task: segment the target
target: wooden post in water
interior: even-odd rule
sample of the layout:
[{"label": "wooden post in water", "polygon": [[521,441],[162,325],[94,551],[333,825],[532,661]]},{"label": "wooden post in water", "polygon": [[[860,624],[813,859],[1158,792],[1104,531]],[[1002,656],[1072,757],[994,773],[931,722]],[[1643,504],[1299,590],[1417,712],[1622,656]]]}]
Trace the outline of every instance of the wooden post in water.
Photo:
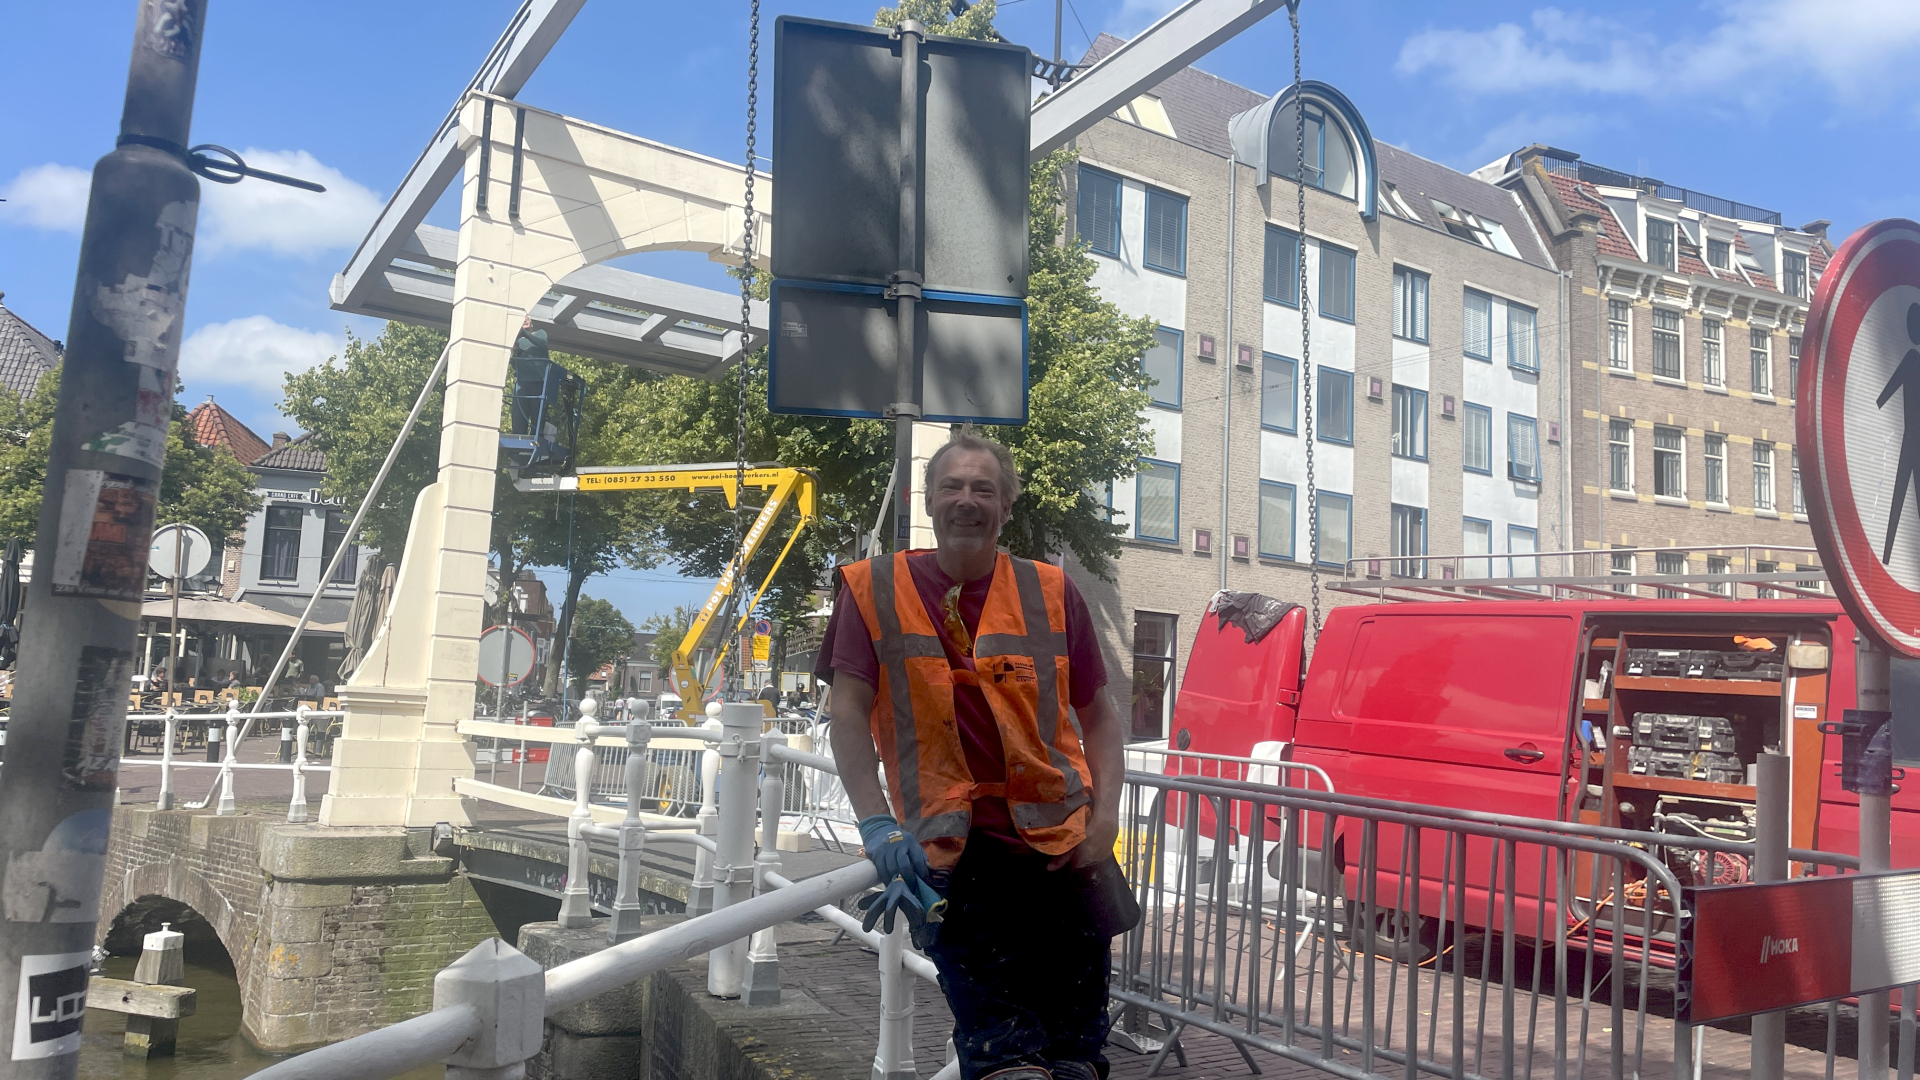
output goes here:
[{"label": "wooden post in water", "polygon": [[[184,983],[183,934],[170,930],[170,924],[163,923],[162,930],[145,935],[142,953],[137,965],[134,980],[137,984],[178,986]],[[126,1056],[145,1058],[171,1055],[175,1052],[179,1019],[133,1013],[128,1016],[123,1051]]]}]

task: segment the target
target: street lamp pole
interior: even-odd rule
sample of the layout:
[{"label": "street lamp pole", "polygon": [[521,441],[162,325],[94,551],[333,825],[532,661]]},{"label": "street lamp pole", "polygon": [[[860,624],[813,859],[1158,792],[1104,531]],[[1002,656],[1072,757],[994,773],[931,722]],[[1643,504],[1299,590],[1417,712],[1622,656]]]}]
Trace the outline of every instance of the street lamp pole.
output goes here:
[{"label": "street lamp pole", "polygon": [[5,771],[0,774],[0,861],[6,868],[0,895],[0,1012],[10,1029],[0,1061],[0,1079],[74,1077],[134,656],[135,639],[169,424],[200,187],[185,161],[207,0],[140,0],[118,143],[94,168],[35,547],[36,559],[24,620]]}]

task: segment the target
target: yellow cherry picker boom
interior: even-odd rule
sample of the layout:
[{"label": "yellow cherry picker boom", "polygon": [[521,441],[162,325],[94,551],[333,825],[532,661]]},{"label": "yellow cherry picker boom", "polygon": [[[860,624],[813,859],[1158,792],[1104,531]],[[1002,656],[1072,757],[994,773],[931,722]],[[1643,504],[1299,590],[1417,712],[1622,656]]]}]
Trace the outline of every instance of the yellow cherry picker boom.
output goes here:
[{"label": "yellow cherry picker boom", "polygon": [[[720,671],[728,651],[751,622],[753,613],[787,555],[818,512],[818,478],[809,471],[764,462],[746,468],[744,488],[764,491],[767,497],[743,539],[743,550],[729,564],[672,655],[670,677],[673,689],[686,705],[689,721],[697,723],[709,693],[708,682]],[[583,467],[569,475],[519,478],[514,484],[520,491],[685,491],[720,490],[731,508],[743,497],[738,466],[733,462],[682,465]],[[749,603],[740,606],[737,624],[721,640],[704,672],[696,669],[697,655],[722,606],[738,587],[736,572],[748,567],[788,504],[794,504],[799,516]]]}]

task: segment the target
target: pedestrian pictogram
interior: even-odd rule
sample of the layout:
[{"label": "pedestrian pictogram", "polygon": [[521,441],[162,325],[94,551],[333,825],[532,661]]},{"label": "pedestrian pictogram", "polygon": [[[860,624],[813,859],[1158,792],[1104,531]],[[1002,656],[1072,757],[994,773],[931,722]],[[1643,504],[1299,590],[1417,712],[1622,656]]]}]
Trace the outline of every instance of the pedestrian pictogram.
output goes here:
[{"label": "pedestrian pictogram", "polygon": [[1920,658],[1920,525],[1902,525],[1909,514],[1920,513],[1920,493],[1914,490],[1920,465],[1920,223],[1891,218],[1865,227],[1847,240],[1824,271],[1806,324],[1806,370],[1796,391],[1798,442],[1809,514],[1824,565],[1854,623],[1895,653]]}]

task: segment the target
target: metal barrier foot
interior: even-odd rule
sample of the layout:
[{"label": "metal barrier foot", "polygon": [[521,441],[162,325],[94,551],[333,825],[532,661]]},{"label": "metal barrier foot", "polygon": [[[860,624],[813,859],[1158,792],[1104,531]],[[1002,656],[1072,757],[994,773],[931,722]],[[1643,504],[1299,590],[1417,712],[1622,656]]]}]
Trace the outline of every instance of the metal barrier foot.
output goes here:
[{"label": "metal barrier foot", "polygon": [[1109,1031],[1107,1042],[1111,1045],[1115,1045],[1139,1055],[1154,1054],[1161,1050],[1164,1043],[1141,1032],[1124,1031],[1116,1028]]}]

